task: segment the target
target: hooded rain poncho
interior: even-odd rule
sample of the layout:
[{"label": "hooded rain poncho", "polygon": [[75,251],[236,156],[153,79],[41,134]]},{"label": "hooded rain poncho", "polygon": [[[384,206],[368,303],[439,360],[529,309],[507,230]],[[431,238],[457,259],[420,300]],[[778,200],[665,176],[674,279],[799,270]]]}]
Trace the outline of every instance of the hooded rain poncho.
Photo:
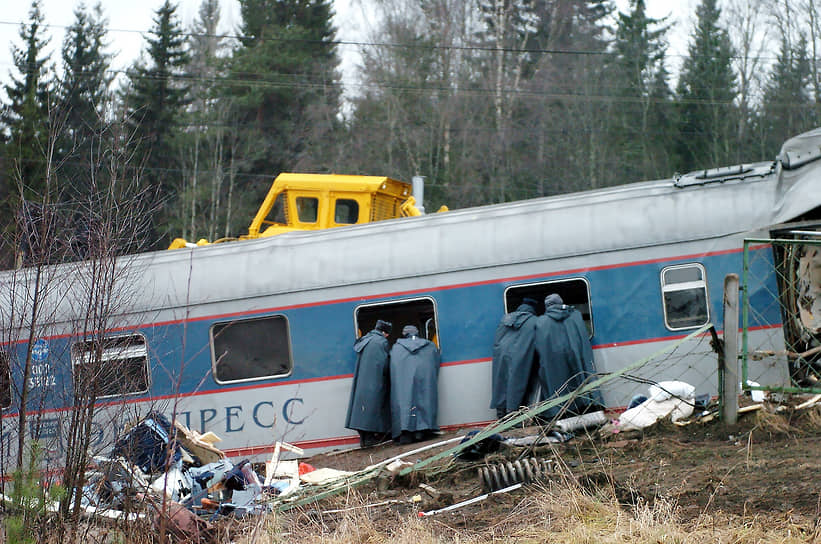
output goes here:
[{"label": "hooded rain poncho", "polygon": [[416,432],[415,431],[438,430],[437,420],[438,410],[438,375],[440,363],[440,353],[435,344],[429,340],[414,336],[398,339],[390,351],[390,363],[392,435],[395,439],[404,431]]},{"label": "hooded rain poncho", "polygon": [[537,318],[534,307],[529,304],[521,304],[516,310],[505,315],[500,322],[496,331],[493,348],[492,371],[492,396],[490,408],[496,409],[499,416],[516,410],[525,404],[532,373],[536,364],[535,335]]},{"label": "hooded rain poncho", "polygon": [[357,355],[357,359],[345,427],[359,431],[386,433],[391,429],[389,382],[389,342],[379,330],[373,330],[356,340],[353,348]]},{"label": "hooded rain poncho", "polygon": [[[560,303],[548,303],[544,314],[537,319],[535,344],[539,359],[539,380],[543,390],[544,399],[569,393],[577,389],[595,372],[592,348],[588,336],[588,330],[579,312],[573,307]],[[588,406],[601,403],[600,393],[596,391],[574,401],[568,408],[572,412],[578,413],[584,411]],[[562,407],[557,407],[544,414],[549,417],[555,416]]]}]

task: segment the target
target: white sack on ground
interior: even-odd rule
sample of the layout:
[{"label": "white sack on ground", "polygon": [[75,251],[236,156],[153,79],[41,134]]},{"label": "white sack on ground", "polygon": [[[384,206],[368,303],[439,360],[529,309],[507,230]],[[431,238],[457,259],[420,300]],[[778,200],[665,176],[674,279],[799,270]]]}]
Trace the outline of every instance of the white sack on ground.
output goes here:
[{"label": "white sack on ground", "polygon": [[649,387],[649,398],[656,401],[663,401],[675,397],[682,399],[692,399],[695,395],[695,387],[688,383],[680,381],[663,381]]},{"label": "white sack on ground", "polygon": [[685,382],[677,381],[665,381],[650,386],[649,390],[650,398],[638,405],[623,412],[615,423],[615,427],[618,431],[639,430],[651,426],[659,420],[669,416],[673,422],[691,415],[694,410],[695,387]]}]

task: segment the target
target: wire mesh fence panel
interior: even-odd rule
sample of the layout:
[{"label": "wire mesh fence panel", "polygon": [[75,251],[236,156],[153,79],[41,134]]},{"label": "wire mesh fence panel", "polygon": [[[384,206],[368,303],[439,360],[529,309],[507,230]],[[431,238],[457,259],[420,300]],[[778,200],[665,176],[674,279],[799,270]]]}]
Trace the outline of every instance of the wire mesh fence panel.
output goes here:
[{"label": "wire mesh fence panel", "polygon": [[[614,354],[604,360],[605,365],[601,365],[596,369],[600,375],[609,375],[618,374],[617,378],[601,387],[607,406],[626,408],[639,403],[651,396],[650,387],[663,382],[682,382],[691,385],[695,396],[713,398],[718,395],[718,356],[713,345],[713,335],[707,330],[691,337],[671,339],[663,342],[639,344],[632,349],[621,347],[617,349],[618,357]],[[645,362],[621,374],[621,369],[628,367],[641,359]],[[651,350],[664,350],[652,357],[646,357]]]},{"label": "wire mesh fence panel", "polygon": [[821,393],[821,277],[821,240],[749,239],[744,243],[744,266],[742,282],[742,340],[741,355],[742,381],[744,389],[792,393]]}]

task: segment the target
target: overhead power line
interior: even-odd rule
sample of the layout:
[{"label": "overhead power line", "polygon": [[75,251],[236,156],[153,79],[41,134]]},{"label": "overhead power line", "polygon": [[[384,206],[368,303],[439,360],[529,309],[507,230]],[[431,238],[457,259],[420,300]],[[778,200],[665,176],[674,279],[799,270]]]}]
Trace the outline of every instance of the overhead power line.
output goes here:
[{"label": "overhead power line", "polygon": [[[428,50],[443,50],[489,52],[501,52],[517,54],[539,54],[583,56],[611,56],[617,53],[613,51],[599,50],[560,49],[517,47],[500,47],[475,44],[453,45],[383,42],[348,40],[316,40],[285,38],[266,36],[266,40],[285,43],[296,43],[335,46],[376,47]],[[253,37],[234,34],[214,34],[182,32],[181,35],[187,37],[213,38],[237,41]],[[147,36],[151,32],[128,29],[107,28],[106,32],[119,33],[129,33]],[[769,61],[776,60],[776,56],[767,56],[745,57],[741,55],[730,57],[737,60],[746,58]],[[67,30],[70,25],[42,24],[43,28]],[[0,21],[0,25],[19,26],[25,22]],[[667,54],[668,58],[688,58],[685,54]]]}]

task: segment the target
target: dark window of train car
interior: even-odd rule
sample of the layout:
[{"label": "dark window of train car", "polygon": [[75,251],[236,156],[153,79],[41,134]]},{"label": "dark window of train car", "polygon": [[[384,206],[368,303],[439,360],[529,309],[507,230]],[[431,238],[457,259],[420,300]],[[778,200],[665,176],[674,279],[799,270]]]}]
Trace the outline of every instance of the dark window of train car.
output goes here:
[{"label": "dark window of train car", "polygon": [[669,267],[662,270],[661,277],[665,323],[669,330],[679,330],[698,327],[705,324],[709,321],[709,313],[706,277],[704,267],[699,264],[689,264]]},{"label": "dark window of train car", "polygon": [[440,346],[435,304],[432,298],[419,298],[410,300],[365,305],[357,307],[355,311],[355,324],[357,338],[373,329],[377,320],[381,319],[392,323],[393,329],[388,340],[392,343],[401,336],[402,328],[406,325],[415,325],[420,332],[420,336],[427,338]]},{"label": "dark window of train car", "polygon": [[544,311],[544,300],[547,295],[555,293],[561,296],[565,304],[572,306],[580,312],[591,337],[593,336],[593,324],[589,291],[589,286],[586,280],[582,278],[569,279],[512,286],[507,288],[504,295],[505,312],[514,311],[522,302],[524,298],[531,298],[538,301],[537,313],[541,315]]},{"label": "dark window of train car", "polygon": [[93,393],[98,397],[106,397],[144,393],[149,389],[149,369],[147,343],[143,335],[132,335],[106,338],[75,343],[71,349],[73,368],[73,375],[76,389],[85,393]]},{"label": "dark window of train car", "polygon": [[242,381],[281,377],[289,374],[292,369],[292,363],[288,321],[283,315],[258,318],[214,324],[211,329],[211,338],[213,373],[216,381],[221,384]]},{"label": "dark window of train car", "polygon": [[5,409],[11,407],[12,395],[11,386],[10,359],[8,354],[4,351],[0,351],[0,408]]},{"label": "dark window of train car", "polygon": [[296,197],[296,203],[297,213],[299,221],[305,223],[316,223],[318,215],[318,199],[313,197]]},{"label": "dark window of train car", "polygon": [[359,205],[357,201],[352,199],[337,199],[335,205],[335,223],[340,224],[354,224],[357,222],[359,215]]}]

